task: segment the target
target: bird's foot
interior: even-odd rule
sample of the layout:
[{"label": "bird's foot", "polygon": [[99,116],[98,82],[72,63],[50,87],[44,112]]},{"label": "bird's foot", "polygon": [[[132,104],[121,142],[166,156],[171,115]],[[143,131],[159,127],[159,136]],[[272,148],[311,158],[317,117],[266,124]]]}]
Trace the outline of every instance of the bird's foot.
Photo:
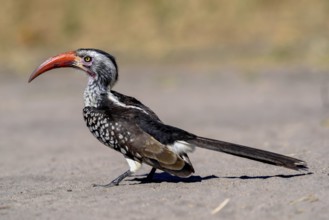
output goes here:
[{"label": "bird's foot", "polygon": [[152,169],[148,175],[147,176],[147,177],[140,180],[142,184],[143,183],[149,183],[153,181],[153,178],[156,171],[156,168],[152,168]]},{"label": "bird's foot", "polygon": [[109,188],[114,186],[118,186],[119,183],[117,183],[113,181],[108,184],[92,184],[93,187],[100,187]]},{"label": "bird's foot", "polygon": [[146,176],[148,177],[142,178],[134,178],[133,181],[139,181],[141,184],[153,182],[153,178],[156,171],[156,168],[152,168],[152,169],[148,175]]},{"label": "bird's foot", "polygon": [[91,186],[96,187],[103,187],[107,188],[115,186],[118,186],[121,181],[125,178],[133,174],[132,173],[129,169],[127,172],[126,170],[126,172],[122,174],[118,177],[112,181],[108,184],[103,185],[101,184],[94,184]]}]

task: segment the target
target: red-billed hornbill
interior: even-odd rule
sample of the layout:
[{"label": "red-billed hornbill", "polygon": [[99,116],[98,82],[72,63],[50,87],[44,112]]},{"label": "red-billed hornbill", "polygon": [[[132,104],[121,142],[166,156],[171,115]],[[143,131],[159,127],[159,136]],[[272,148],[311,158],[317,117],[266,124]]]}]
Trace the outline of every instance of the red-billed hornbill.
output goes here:
[{"label": "red-billed hornbill", "polygon": [[163,123],[152,110],[144,105],[135,98],[124,95],[112,90],[118,79],[118,68],[114,57],[106,52],[96,49],[77,49],[79,50],[64,53],[51,58],[40,65],[32,74],[29,79],[30,82],[42,73],[55,68],[68,67],[76,68],[82,70],[88,74],[88,84],[84,92],[84,103],[83,116],[87,126],[93,135],[101,142],[107,146],[123,154],[127,161],[129,166],[129,170],[119,176],[108,184],[104,185],[94,185],[99,186],[109,187],[117,185],[125,178],[132,175],[141,167],[143,162],[149,165],[153,168],[148,176],[149,181],[157,168],[176,176],[183,177],[187,177],[194,173],[194,169],[190,160],[187,154],[193,152],[196,147],[204,148],[254,160],[269,164],[286,167],[295,170],[307,170],[306,162],[298,159],[262,150],[240,145],[198,136],[178,128]]}]

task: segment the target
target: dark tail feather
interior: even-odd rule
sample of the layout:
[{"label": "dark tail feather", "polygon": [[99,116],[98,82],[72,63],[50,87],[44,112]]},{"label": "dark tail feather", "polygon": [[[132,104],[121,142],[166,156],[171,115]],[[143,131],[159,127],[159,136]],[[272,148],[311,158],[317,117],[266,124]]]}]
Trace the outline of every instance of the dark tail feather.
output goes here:
[{"label": "dark tail feather", "polygon": [[275,153],[245,146],[240,145],[226,142],[217,140],[210,139],[201,137],[197,137],[196,139],[190,140],[188,142],[198,147],[221,152],[258,161],[265,163],[284,167],[295,170],[307,170],[308,168],[306,162],[295,158],[282,155]]}]

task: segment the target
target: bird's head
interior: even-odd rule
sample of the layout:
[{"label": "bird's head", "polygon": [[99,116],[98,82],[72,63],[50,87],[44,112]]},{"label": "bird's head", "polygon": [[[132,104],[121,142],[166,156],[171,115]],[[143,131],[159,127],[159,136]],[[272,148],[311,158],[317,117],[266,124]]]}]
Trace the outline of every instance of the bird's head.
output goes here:
[{"label": "bird's head", "polygon": [[34,79],[40,75],[45,72],[56,68],[67,67],[71,67],[76,68],[82,70],[88,74],[90,80],[97,83],[102,86],[108,87],[109,86],[112,88],[118,79],[118,68],[114,57],[106,52],[96,49],[77,49],[79,50],[63,53],[58,55],[50,58],[41,64],[31,75],[28,82],[30,82]]}]

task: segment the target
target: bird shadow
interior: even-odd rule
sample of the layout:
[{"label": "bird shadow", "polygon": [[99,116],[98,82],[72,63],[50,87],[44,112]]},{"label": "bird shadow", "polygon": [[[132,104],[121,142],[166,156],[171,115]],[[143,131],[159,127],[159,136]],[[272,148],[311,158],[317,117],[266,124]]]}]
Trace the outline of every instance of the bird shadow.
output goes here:
[{"label": "bird shadow", "polygon": [[163,173],[155,173],[151,181],[145,177],[148,175],[139,175],[142,177],[138,177],[128,180],[129,181],[136,181],[140,182],[138,184],[157,183],[167,182],[170,183],[181,183],[179,182],[188,183],[192,183],[201,182],[206,180],[219,178],[218,176],[212,175],[207,176],[203,177],[194,175],[186,178],[176,177],[178,176],[173,176],[165,172],[161,172]]},{"label": "bird shadow", "polygon": [[276,175],[253,176],[249,176],[245,175],[241,176],[225,176],[219,178],[230,179],[240,179],[244,180],[255,179],[261,179],[278,178],[292,178],[304,176],[308,175],[312,175],[313,173],[314,172],[310,172],[306,173],[303,173],[287,175],[282,174]]},{"label": "bird shadow", "polygon": [[182,178],[175,176],[173,176],[165,172],[161,172],[163,173],[155,173],[152,180],[150,180],[146,178],[146,174],[142,175],[138,175],[141,177],[132,178],[134,179],[126,180],[133,182],[137,181],[140,182],[135,184],[139,184],[158,183],[168,182],[166,183],[193,183],[205,181],[213,179],[235,179],[246,180],[261,179],[266,180],[264,179],[277,178],[282,178],[286,179],[290,178],[294,178],[313,174],[312,172],[295,174],[287,175],[282,174],[274,175],[251,176],[244,175],[242,176],[219,176],[213,175],[205,176],[203,177],[194,175],[187,178]]}]

